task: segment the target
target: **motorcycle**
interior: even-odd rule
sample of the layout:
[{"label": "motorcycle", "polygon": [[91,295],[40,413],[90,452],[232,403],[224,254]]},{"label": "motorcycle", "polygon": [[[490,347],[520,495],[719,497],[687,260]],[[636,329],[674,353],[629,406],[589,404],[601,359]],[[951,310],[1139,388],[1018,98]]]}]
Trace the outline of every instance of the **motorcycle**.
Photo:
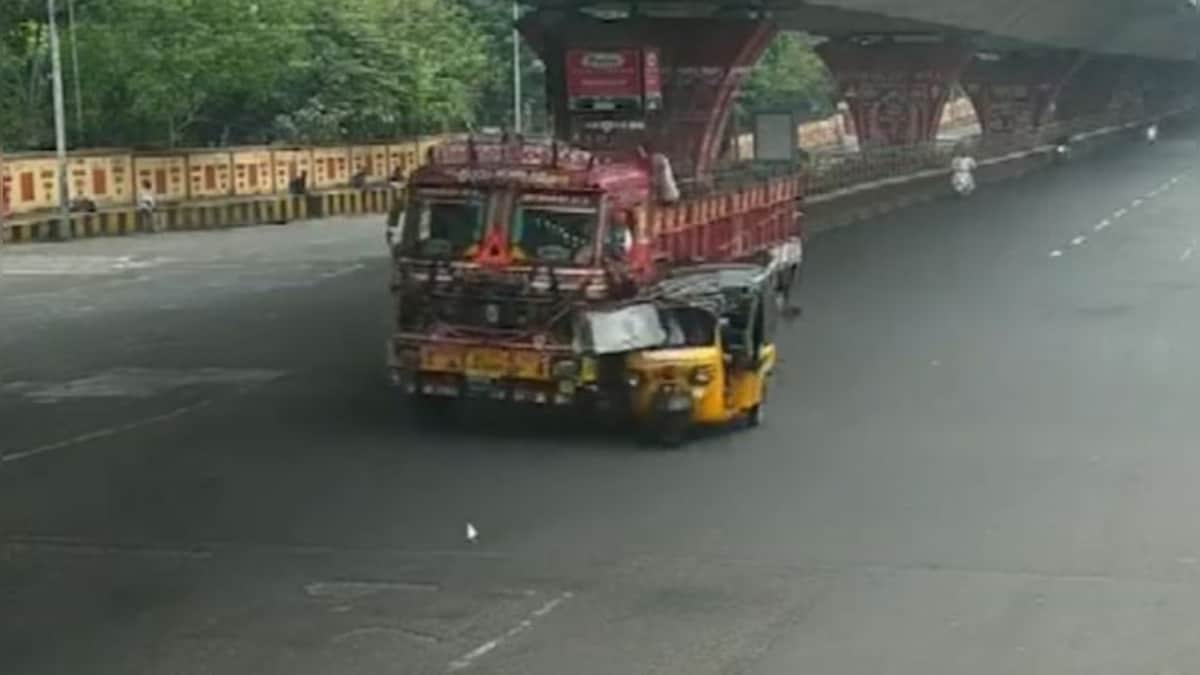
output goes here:
[{"label": "motorcycle", "polygon": [[953,171],[951,178],[951,186],[955,193],[962,197],[967,197],[975,191],[976,185],[972,172],[968,171]]}]

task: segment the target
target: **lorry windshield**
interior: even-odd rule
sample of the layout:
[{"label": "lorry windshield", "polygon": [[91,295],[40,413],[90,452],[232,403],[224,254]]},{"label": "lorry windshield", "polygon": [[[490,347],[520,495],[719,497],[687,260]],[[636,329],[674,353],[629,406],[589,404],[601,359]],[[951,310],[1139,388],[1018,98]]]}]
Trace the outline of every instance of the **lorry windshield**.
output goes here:
[{"label": "lorry windshield", "polygon": [[405,229],[404,243],[406,252],[424,257],[462,257],[482,238],[484,201],[476,199],[448,199],[444,198],[430,199],[418,197],[410,207],[408,225]]},{"label": "lorry windshield", "polygon": [[514,211],[510,231],[510,239],[515,257],[530,260],[586,265],[594,264],[596,252],[595,239],[599,220],[596,207],[590,204],[550,204],[522,200]]}]

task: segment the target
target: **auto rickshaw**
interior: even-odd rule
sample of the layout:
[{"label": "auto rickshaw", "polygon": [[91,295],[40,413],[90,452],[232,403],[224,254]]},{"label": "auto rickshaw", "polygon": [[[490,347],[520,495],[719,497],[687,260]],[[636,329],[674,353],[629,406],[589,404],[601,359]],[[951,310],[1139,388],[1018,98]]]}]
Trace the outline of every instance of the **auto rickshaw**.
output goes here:
[{"label": "auto rickshaw", "polygon": [[635,420],[653,441],[671,447],[680,445],[695,427],[723,425],[742,420],[747,426],[757,426],[763,423],[769,380],[776,361],[776,348],[771,339],[778,309],[771,296],[771,277],[769,269],[749,264],[722,264],[693,267],[667,278],[651,291],[666,338],[661,345],[632,352],[626,358],[631,407]]}]

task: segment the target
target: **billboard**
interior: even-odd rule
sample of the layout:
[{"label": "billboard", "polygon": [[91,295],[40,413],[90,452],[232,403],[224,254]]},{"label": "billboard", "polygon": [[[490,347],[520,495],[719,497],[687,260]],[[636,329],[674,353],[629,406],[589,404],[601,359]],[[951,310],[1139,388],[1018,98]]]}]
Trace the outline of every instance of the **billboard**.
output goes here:
[{"label": "billboard", "polygon": [[596,99],[641,97],[642,93],[639,51],[632,49],[602,51],[590,50],[569,50],[567,54],[567,91],[570,98],[592,98]]}]

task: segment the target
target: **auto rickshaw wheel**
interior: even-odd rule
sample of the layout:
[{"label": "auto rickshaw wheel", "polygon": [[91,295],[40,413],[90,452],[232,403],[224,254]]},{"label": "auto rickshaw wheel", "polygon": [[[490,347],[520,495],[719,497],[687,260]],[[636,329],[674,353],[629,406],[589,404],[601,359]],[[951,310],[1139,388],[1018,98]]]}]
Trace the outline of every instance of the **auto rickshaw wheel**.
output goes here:
[{"label": "auto rickshaw wheel", "polygon": [[749,412],[746,419],[747,425],[752,428],[758,427],[763,425],[766,419],[766,409],[768,388],[765,382],[763,383],[759,403],[752,407]]},{"label": "auto rickshaw wheel", "polygon": [[668,415],[659,417],[650,421],[645,429],[647,440],[658,447],[669,448],[673,449],[682,446],[686,440],[690,425],[689,417],[682,415]]}]

